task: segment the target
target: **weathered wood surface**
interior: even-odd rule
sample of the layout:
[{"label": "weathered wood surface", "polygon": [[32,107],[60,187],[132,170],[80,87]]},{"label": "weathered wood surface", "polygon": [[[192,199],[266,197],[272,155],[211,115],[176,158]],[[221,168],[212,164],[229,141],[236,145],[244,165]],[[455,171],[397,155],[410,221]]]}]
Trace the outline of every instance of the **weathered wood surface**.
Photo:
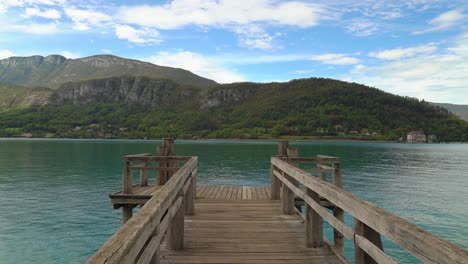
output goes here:
[{"label": "weathered wood surface", "polygon": [[[282,215],[280,201],[273,201],[266,198],[262,200],[246,200],[198,199],[195,204],[196,212],[195,216],[186,216],[185,225],[184,249],[179,251],[171,251],[162,246],[160,263],[303,263],[336,263],[343,263],[327,247],[317,248],[306,248],[303,233],[305,228],[300,218],[295,215]],[[256,189],[249,189],[255,193]],[[231,190],[228,186],[227,193]]]},{"label": "weathered wood surface", "polygon": [[[374,230],[408,251],[425,263],[452,263],[465,264],[468,257],[468,251],[457,246],[407,221],[349,193],[344,191],[336,186],[318,179],[278,158],[273,157],[270,162],[282,172],[273,172],[286,185],[298,195],[335,228],[349,238],[354,240],[354,232],[348,227],[343,224],[340,219],[335,218],[321,208],[319,204],[313,199],[298,188],[285,177],[282,177],[283,173],[291,177],[300,182],[305,186],[331,202]],[[373,241],[368,240],[364,241],[365,237],[361,235],[360,239],[361,249],[370,255],[373,254],[376,258],[379,254],[377,246],[370,247]],[[385,261],[383,258],[377,261]]]},{"label": "weathered wood surface", "polygon": [[197,169],[198,157],[192,157],[167,183],[154,193],[154,197],[151,198],[142,209],[115,233],[87,262],[91,264],[106,263],[134,263],[138,258],[144,254],[145,246],[149,244],[154,234],[161,225],[161,220],[168,216],[167,211],[179,201],[184,200],[179,197],[187,180],[193,171]]}]

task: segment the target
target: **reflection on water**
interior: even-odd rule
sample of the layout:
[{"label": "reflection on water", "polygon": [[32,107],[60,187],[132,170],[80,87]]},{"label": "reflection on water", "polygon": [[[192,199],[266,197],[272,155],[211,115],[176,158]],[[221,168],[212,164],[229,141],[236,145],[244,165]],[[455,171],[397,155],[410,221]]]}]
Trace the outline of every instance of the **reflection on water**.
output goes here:
[{"label": "reflection on water", "polygon": [[[0,140],[0,220],[0,263],[83,263],[116,231],[120,223],[120,211],[112,209],[107,194],[120,188],[122,156],[128,154],[153,152],[160,141],[50,140]],[[345,189],[427,229],[463,247],[468,248],[468,208],[465,203],[468,199],[468,145],[460,144],[441,145],[425,144],[299,142],[292,142],[292,146],[299,147],[300,156],[313,156],[319,154],[337,156],[341,158]],[[176,154],[199,156],[199,184],[269,185],[269,161],[271,156],[276,154],[276,143],[253,141],[176,141]],[[395,246],[385,243],[386,251],[403,263],[415,263],[414,259],[406,256]],[[347,242],[346,253],[352,255],[352,246]],[[348,216],[345,221],[350,224],[352,219]]]}]

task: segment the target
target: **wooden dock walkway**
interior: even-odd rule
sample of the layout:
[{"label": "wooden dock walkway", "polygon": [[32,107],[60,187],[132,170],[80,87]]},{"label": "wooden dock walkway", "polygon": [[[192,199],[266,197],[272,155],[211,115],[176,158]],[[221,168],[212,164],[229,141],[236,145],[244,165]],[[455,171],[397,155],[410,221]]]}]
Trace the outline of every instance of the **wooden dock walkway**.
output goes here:
[{"label": "wooden dock walkway", "polygon": [[[163,146],[157,148],[158,157],[148,153],[125,156],[122,180],[122,191],[110,194],[114,208],[122,208],[122,226],[87,262],[91,264],[128,263],[145,264],[180,263],[349,263],[344,254],[344,240],[348,239],[354,247],[354,264],[393,264],[398,263],[384,252],[381,235],[425,263],[468,264],[468,251],[455,245],[344,190],[339,158],[327,156],[299,157],[297,148],[289,148],[286,140],[278,143],[278,155],[271,158],[270,171],[270,186],[197,186],[198,170],[198,158],[178,156],[173,152],[173,140],[165,139]],[[333,228],[333,237],[330,242],[323,236],[324,220]],[[343,221],[345,212],[355,220],[351,227]],[[154,184],[150,182],[150,172],[156,172]],[[134,217],[133,208],[142,207]],[[139,183],[134,182],[139,175]]]},{"label": "wooden dock walkway", "polygon": [[306,248],[303,234],[304,226],[300,217],[296,215],[283,215],[279,201],[275,201],[259,199],[253,200],[240,200],[200,199],[195,202],[195,215],[186,217],[185,226],[184,249],[179,251],[167,250],[164,242],[161,248],[161,263],[291,263],[321,263],[325,264],[332,263],[343,263],[327,248]]}]

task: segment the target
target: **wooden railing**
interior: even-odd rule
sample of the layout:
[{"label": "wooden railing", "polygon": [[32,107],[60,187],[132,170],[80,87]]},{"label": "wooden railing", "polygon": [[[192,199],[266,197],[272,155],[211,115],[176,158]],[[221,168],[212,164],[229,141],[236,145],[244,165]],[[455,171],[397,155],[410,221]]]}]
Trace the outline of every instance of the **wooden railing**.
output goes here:
[{"label": "wooden railing", "polygon": [[[343,236],[353,241],[355,249],[355,264],[370,263],[397,263],[391,257],[384,253],[379,235],[384,236],[410,253],[425,263],[450,263],[457,264],[468,263],[468,251],[461,248],[435,235],[348,192],[342,190],[342,182],[339,164],[339,159],[334,157],[320,156],[309,158],[299,158],[288,155],[281,155],[271,158],[271,192],[272,199],[280,199],[280,185],[282,185],[281,196],[283,212],[291,215],[295,200],[291,198],[294,194],[303,199],[306,206],[305,221],[306,231],[305,233],[307,247],[322,247],[325,241],[339,256],[343,257]],[[327,221],[334,229],[334,245],[330,245],[323,236],[323,220]],[[313,171],[318,173],[317,178],[297,167],[301,163],[317,163]],[[343,212],[350,214],[354,219],[354,229],[343,223]],[[321,200],[326,199],[334,206],[333,214],[321,206]],[[324,172],[333,174],[333,183],[325,182]],[[331,162],[332,166],[324,165]]]},{"label": "wooden railing", "polygon": [[[198,157],[184,157],[135,155],[125,157],[126,163],[124,177],[126,191],[132,193],[131,169],[141,170],[140,184],[147,182],[147,176],[144,172],[151,170],[158,170],[160,166],[150,167],[152,162],[171,164],[181,161],[186,161],[182,167],[177,169],[164,185],[154,193],[152,198],[143,206],[139,212],[125,223],[87,262],[91,264],[106,263],[136,263],[140,264],[151,263],[157,263],[159,256],[159,248],[164,235],[167,234],[166,239],[167,248],[173,250],[179,250],[183,248],[184,226],[184,214],[194,214],[194,202],[196,191],[196,181]],[[133,165],[134,161],[141,165]]]}]

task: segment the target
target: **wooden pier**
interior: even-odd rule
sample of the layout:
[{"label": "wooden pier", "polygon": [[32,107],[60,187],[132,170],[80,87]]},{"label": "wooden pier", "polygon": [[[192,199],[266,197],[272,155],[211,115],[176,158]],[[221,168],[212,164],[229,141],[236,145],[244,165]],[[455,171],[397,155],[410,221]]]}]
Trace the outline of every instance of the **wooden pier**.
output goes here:
[{"label": "wooden pier", "polygon": [[[299,157],[297,148],[289,148],[286,140],[278,143],[278,155],[271,158],[270,186],[196,186],[198,157],[183,157],[175,155],[172,140],[166,139],[163,146],[158,147],[158,156],[147,154],[125,156],[121,191],[109,195],[115,208],[123,208],[123,225],[88,261],[88,263],[300,263],[349,263],[344,254],[344,241],[349,238],[355,249],[354,263],[358,264],[369,263],[398,263],[385,253],[381,240],[381,235],[426,263],[468,263],[468,251],[430,233],[386,211],[343,190],[343,181],[340,169],[340,158],[327,156]],[[334,229],[333,239],[329,242],[323,235],[323,221],[327,221]],[[343,221],[345,212],[354,218],[354,226],[348,226]],[[142,208],[133,217],[133,209],[138,206]],[[156,171],[156,180],[151,184],[152,175]],[[134,184],[137,177],[139,182]]]}]

